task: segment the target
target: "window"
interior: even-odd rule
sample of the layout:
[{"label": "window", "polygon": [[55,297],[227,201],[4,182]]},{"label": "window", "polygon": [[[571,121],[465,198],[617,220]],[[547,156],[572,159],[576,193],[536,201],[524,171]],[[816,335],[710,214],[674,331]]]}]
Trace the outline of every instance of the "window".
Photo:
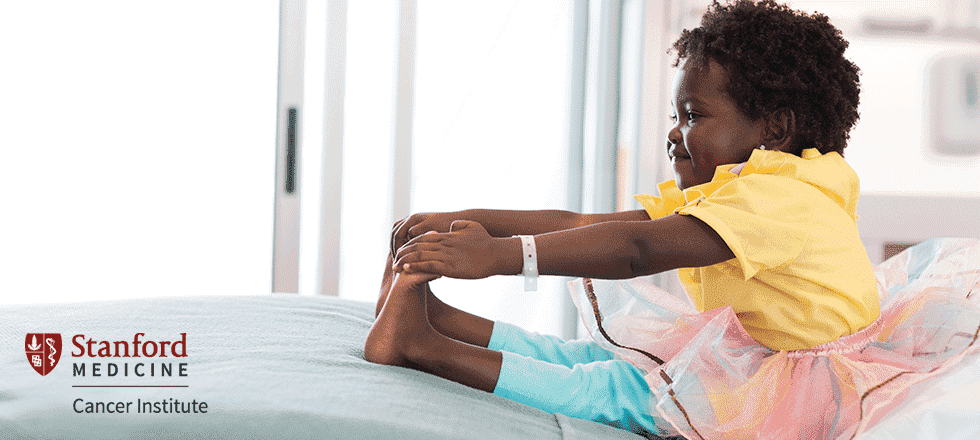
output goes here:
[{"label": "window", "polygon": [[[394,167],[411,167],[411,212],[448,211],[470,208],[534,209],[567,208],[569,166],[568,145],[571,32],[572,10],[567,2],[466,2],[421,0],[417,6],[412,162],[392,164],[399,2],[349,3],[347,27],[347,63],[344,126],[344,169],[341,232],[340,297],[368,301],[376,301],[392,221],[391,176]],[[558,332],[561,304],[566,296],[563,279],[542,280],[539,292],[524,294],[519,278],[503,277],[479,281],[438,280],[432,288],[447,302],[490,319],[502,319],[554,333]],[[315,170],[317,137],[315,107],[322,104],[322,88],[307,79],[307,166]],[[315,292],[315,228],[304,226],[304,260],[301,272],[301,291]],[[307,54],[324,52],[318,45],[322,14],[316,3],[310,2]],[[307,78],[320,78],[316,65],[319,61],[308,55]],[[317,212],[316,202],[304,202],[304,213]],[[304,224],[317,224],[315,215],[304,214]]]},{"label": "window", "polygon": [[0,262],[0,303],[69,301],[164,295],[219,294],[268,294],[270,282],[278,26],[277,3],[188,2],[150,3],[122,1],[86,2],[58,1],[54,2],[5,2],[0,8],[0,40],[17,43],[0,45],[5,80],[0,85],[0,198],[5,204]]},{"label": "window", "polygon": [[[560,1],[491,1],[469,2],[420,0],[418,6],[417,68],[414,124],[412,212],[449,211],[471,208],[531,209],[569,209],[569,131],[571,98],[573,2]],[[497,277],[481,281],[436,280],[432,290],[447,302],[481,316],[512,322],[558,335],[562,303],[568,296],[564,280],[548,277],[541,279],[538,292],[523,292],[523,280],[517,277]]]}]

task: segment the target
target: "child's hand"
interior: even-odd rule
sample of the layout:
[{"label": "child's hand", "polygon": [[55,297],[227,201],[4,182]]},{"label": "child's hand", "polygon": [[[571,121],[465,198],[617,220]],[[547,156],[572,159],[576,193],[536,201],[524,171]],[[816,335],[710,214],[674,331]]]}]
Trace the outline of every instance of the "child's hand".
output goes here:
[{"label": "child's hand", "polygon": [[454,221],[461,219],[461,213],[453,212],[448,213],[420,213],[414,214],[399,221],[393,226],[391,234],[391,251],[393,255],[412,238],[420,236],[430,231],[439,232],[449,232],[451,226]]},{"label": "child's hand", "polygon": [[393,271],[406,273],[423,272],[455,278],[472,279],[483,278],[497,274],[495,270],[501,252],[495,249],[496,243],[483,226],[476,222],[460,220],[451,223],[450,233],[438,233],[431,231],[412,239],[404,246],[397,250]]}]

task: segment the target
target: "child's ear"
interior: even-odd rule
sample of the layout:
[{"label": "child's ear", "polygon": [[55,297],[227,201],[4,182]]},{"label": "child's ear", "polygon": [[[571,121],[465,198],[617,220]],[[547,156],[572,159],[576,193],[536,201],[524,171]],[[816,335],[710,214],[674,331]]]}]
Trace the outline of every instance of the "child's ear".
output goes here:
[{"label": "child's ear", "polygon": [[766,118],[766,122],[764,132],[764,144],[771,150],[788,151],[792,148],[793,138],[796,132],[796,125],[795,114],[792,109],[784,107],[776,110]]}]

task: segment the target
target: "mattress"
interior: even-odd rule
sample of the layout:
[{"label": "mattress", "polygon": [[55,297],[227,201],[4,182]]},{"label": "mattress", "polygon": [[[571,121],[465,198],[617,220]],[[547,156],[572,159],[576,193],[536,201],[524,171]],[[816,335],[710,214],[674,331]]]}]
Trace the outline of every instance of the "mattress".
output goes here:
[{"label": "mattress", "polygon": [[[367,363],[363,358],[363,342],[373,321],[374,304],[323,297],[273,295],[261,296],[170,297],[92,302],[6,306],[0,312],[0,439],[416,439],[640,439],[635,434],[592,422],[548,413],[415,370]],[[916,439],[980,439],[980,358],[971,355],[936,381],[915,385],[907,400],[859,438],[879,440]]]},{"label": "mattress", "polygon": [[214,439],[447,439],[451,438],[546,439],[637,439],[634,434],[596,423],[548,413],[415,370],[367,363],[363,358],[363,342],[373,321],[374,304],[323,297],[273,295],[230,297],[171,297],[93,302],[7,306],[0,313],[0,439],[154,439],[185,438]]}]

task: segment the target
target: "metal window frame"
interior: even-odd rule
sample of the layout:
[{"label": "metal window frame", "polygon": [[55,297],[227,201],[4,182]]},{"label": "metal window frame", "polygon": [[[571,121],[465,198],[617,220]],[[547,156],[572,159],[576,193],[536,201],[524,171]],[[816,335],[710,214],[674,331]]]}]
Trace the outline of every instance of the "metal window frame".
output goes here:
[{"label": "metal window frame", "polygon": [[417,33],[417,0],[401,0],[399,4],[398,21],[398,44],[396,74],[397,85],[395,89],[392,118],[393,136],[391,162],[392,175],[390,182],[391,224],[411,214],[412,188],[414,106],[415,88]]},{"label": "metal window frame", "polygon": [[339,296],[340,280],[341,210],[342,205],[346,74],[347,24],[348,4],[347,0],[331,0],[327,2],[326,18],[326,32],[323,119],[323,139],[322,144],[320,214],[316,291],[322,295]]},{"label": "metal window frame", "polygon": [[300,123],[303,113],[303,91],[304,79],[306,0],[280,0],[279,61],[276,151],[272,278],[272,292],[299,293],[300,206],[301,194],[300,181],[302,142]]},{"label": "metal window frame", "polygon": [[618,152],[620,89],[620,56],[623,0],[593,0],[588,3],[586,36],[587,44],[585,82],[585,102],[583,118],[582,168],[581,207],[583,212],[595,213],[612,212],[616,207],[616,164]]}]

